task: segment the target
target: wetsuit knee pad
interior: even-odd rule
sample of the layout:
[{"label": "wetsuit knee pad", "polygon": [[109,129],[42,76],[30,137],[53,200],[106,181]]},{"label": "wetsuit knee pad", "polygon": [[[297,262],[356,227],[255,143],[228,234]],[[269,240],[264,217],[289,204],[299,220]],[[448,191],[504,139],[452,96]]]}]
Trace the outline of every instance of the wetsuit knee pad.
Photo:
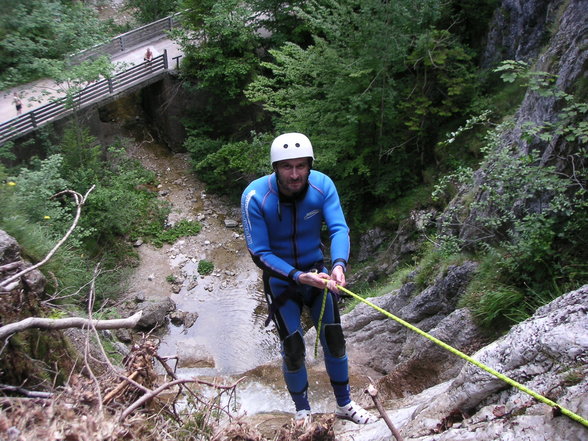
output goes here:
[{"label": "wetsuit knee pad", "polygon": [[286,366],[289,371],[297,371],[304,365],[305,349],[303,338],[299,332],[295,332],[284,339],[283,343],[284,359]]},{"label": "wetsuit knee pad", "polygon": [[346,353],[346,349],[345,340],[342,329],[341,325],[337,323],[325,325],[324,332],[325,330],[325,337],[328,349],[333,356],[338,358],[343,357]]}]

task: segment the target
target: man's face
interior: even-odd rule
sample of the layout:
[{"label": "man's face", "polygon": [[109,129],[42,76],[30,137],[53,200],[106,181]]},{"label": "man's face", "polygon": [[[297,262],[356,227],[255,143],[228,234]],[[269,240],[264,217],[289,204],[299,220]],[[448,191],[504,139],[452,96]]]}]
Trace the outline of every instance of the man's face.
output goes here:
[{"label": "man's face", "polygon": [[278,179],[278,181],[281,192],[287,196],[293,196],[305,188],[310,171],[309,158],[298,158],[276,162],[275,169]]}]

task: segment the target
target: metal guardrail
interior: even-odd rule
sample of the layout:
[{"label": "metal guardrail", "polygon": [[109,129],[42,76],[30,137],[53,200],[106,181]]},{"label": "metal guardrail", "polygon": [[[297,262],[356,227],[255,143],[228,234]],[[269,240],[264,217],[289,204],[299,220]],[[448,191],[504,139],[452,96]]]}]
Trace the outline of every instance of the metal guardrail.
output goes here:
[{"label": "metal guardrail", "polygon": [[180,12],[148,24],[112,38],[110,42],[106,43],[100,44],[69,57],[70,63],[75,64],[107,54],[112,56],[129,49],[155,37],[163,36],[165,32],[179,26],[179,16],[183,13]]},{"label": "metal guardrail", "polygon": [[168,70],[169,65],[166,49],[163,54],[153,58],[151,62],[145,62],[134,66],[125,71],[108,78],[88,84],[85,88],[70,97],[64,97],[12,119],[0,125],[0,145],[12,139],[30,132],[44,124],[69,114],[76,110],[80,109],[113,96],[158,74]]}]

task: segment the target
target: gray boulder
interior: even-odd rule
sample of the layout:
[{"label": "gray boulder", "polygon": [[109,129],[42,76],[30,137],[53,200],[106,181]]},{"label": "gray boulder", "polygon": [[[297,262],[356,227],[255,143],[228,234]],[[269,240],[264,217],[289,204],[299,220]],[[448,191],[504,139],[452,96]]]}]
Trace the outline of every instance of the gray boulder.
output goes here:
[{"label": "gray boulder", "polygon": [[[588,284],[580,289],[559,298],[538,310],[534,316],[514,327],[507,335],[484,348],[472,357],[531,389],[559,403],[579,415],[588,416],[588,307]],[[509,427],[510,435],[500,440],[529,440],[544,439],[574,441],[586,440],[588,429],[564,416],[555,417],[549,405],[536,402],[530,395],[508,385],[503,381],[468,362],[451,383],[448,392],[419,407],[415,412],[415,418],[405,429],[413,433],[425,433],[437,428],[437,423],[448,417],[455,408],[466,417],[459,430],[454,431],[452,436],[435,437],[436,440],[469,439],[475,427],[475,422],[483,418],[493,420],[503,427]],[[480,437],[481,441],[490,437]],[[458,436],[461,431],[465,436]]]},{"label": "gray boulder", "polygon": [[139,304],[138,311],[143,311],[143,314],[136,327],[141,330],[150,331],[163,326],[167,323],[167,318],[168,314],[176,309],[176,304],[169,298],[156,301],[147,301]]},{"label": "gray boulder", "polygon": [[20,247],[16,240],[12,236],[8,235],[4,230],[0,230],[0,264],[6,264],[14,262],[21,259],[20,252]]},{"label": "gray boulder", "polygon": [[[21,255],[21,248],[17,241],[11,236],[4,231],[0,229],[0,265],[9,265],[2,274],[3,280],[31,266],[31,263],[22,260]],[[45,290],[46,278],[39,270],[31,270],[19,279],[8,285],[7,292],[19,287],[24,288],[28,295],[41,298]]]}]

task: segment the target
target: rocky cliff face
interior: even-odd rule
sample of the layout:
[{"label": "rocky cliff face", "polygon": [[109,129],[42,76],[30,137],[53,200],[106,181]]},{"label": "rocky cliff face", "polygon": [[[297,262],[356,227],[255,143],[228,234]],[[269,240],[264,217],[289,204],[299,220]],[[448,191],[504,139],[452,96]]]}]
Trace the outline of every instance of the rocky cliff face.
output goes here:
[{"label": "rocky cliff face", "polygon": [[550,30],[558,18],[558,10],[564,2],[563,0],[503,0],[502,4],[494,13],[492,26],[487,39],[486,47],[482,59],[482,67],[493,68],[498,62],[508,59],[529,61],[537,57],[542,47],[548,39]]},{"label": "rocky cliff face", "polygon": [[[505,53],[500,58],[530,62],[532,71],[547,72],[555,76],[555,86],[562,91],[586,99],[584,87],[588,60],[588,0],[574,0],[567,2],[556,0],[542,0],[527,2],[505,0],[496,15],[487,52]],[[565,134],[555,132],[548,140],[537,137],[527,140],[523,135],[526,126],[539,127],[558,123],[562,119],[561,112],[565,102],[558,96],[539,93],[529,88],[520,107],[514,116],[512,126],[500,136],[502,148],[510,148],[515,156],[524,156],[532,152],[538,153],[540,159],[537,166],[553,165],[558,173],[574,178],[577,171],[586,167],[586,159],[581,142],[567,140]],[[493,214],[472,210],[467,216],[458,235],[465,243],[474,243],[485,233],[478,220]],[[475,173],[475,188],[483,189],[488,179],[487,170],[495,164],[489,163]],[[472,196],[469,189],[463,189],[461,193],[452,203],[447,213],[456,213],[464,204],[464,198]],[[550,202],[547,195],[539,195],[546,200],[530,201],[521,201],[519,205],[536,205],[540,207]],[[487,199],[486,190],[477,190],[473,196],[476,203]],[[506,11],[512,12],[510,21],[505,19]],[[499,41],[506,46],[501,52]],[[490,57],[485,61],[490,64]]]},{"label": "rocky cliff face", "polygon": [[[407,394],[419,393],[424,389],[453,377],[461,367],[462,362],[446,351],[364,304],[360,304],[350,313],[343,317],[342,322],[347,336],[350,358],[354,362],[371,368],[385,376],[380,385],[381,393],[386,397],[401,397]],[[483,334],[474,322],[470,312],[464,309],[456,310],[456,302],[467,285],[476,267],[475,263],[467,262],[462,265],[450,267],[444,276],[420,293],[413,282],[407,283],[397,292],[373,299],[373,303],[425,331],[463,351],[470,352],[481,347],[484,342]]]},{"label": "rocky cliff face", "polygon": [[[396,427],[400,429],[406,441],[468,441],[535,441],[539,440],[562,441],[582,441],[588,438],[588,427],[558,412],[470,363],[458,363],[461,369],[455,378],[427,389],[417,395],[393,402],[394,409],[388,412]],[[472,357],[541,395],[546,397],[585,419],[588,417],[588,306],[588,285],[563,296],[538,310],[534,316],[514,327],[507,335],[478,351]],[[340,440],[381,441],[390,440],[390,432],[382,420],[372,425],[360,429],[347,427]],[[458,320],[452,323],[452,331],[445,333],[432,331],[453,344],[460,341],[451,334],[462,334],[460,328],[467,328],[467,321]],[[397,338],[393,334],[399,330],[380,330],[380,341]],[[379,352],[381,346],[372,345],[371,354]],[[422,340],[412,347],[427,347],[427,343]],[[434,369],[431,364],[423,364],[423,369]]]}]

